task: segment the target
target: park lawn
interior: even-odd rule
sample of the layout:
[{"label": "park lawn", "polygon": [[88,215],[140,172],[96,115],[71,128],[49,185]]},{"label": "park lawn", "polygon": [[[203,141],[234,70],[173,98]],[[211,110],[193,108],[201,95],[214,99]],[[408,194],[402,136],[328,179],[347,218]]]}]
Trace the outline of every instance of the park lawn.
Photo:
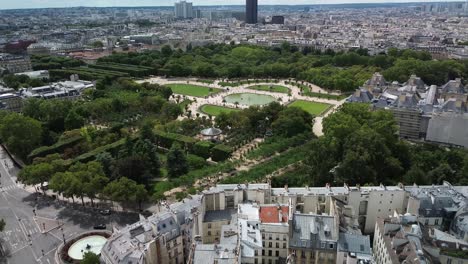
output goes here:
[{"label": "park lawn", "polygon": [[204,113],[208,115],[215,116],[219,115],[222,112],[228,113],[232,112],[239,111],[239,109],[225,107],[213,105],[208,105],[202,105],[200,108],[200,110]]},{"label": "park lawn", "polygon": [[[251,86],[247,88],[249,89],[265,91],[268,91],[280,93],[289,93],[289,89],[287,87],[279,85],[254,85],[255,86]],[[270,86],[273,88],[271,89],[270,90]]]},{"label": "park lawn", "polygon": [[289,106],[298,107],[313,115],[318,116],[327,110],[327,109],[332,106],[330,104],[314,102],[307,101],[301,100],[297,100],[292,103],[287,106]]},{"label": "park lawn", "polygon": [[211,88],[203,86],[194,85],[188,84],[168,84],[164,86],[170,87],[174,94],[179,94],[198,97],[203,97],[222,91],[219,89],[215,88]]}]

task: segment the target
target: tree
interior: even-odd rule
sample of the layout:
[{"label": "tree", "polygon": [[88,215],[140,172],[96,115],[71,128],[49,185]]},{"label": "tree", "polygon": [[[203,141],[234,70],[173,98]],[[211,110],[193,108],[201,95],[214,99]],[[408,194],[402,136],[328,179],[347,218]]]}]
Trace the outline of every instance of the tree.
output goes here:
[{"label": "tree", "polygon": [[148,198],[148,194],[146,190],[143,185],[136,184],[138,183],[125,177],[120,178],[120,179],[110,182],[104,189],[103,193],[110,199],[114,201],[123,202],[137,202],[139,206],[140,204]]},{"label": "tree", "polygon": [[44,182],[49,181],[50,177],[55,173],[54,169],[52,165],[48,163],[38,163],[40,164],[35,164],[28,166],[27,166],[22,170],[20,172],[18,176],[18,179],[22,182],[26,184],[31,185],[41,184],[41,189],[42,187]]},{"label": "tree", "polygon": [[285,137],[291,137],[298,134],[305,132],[311,132],[312,126],[312,121],[313,117],[308,113],[301,109],[296,107],[290,107],[280,112],[279,117],[272,123],[272,127],[275,134],[284,136]]},{"label": "tree", "polygon": [[85,123],[86,120],[74,110],[71,110],[66,117],[64,121],[64,125],[66,130],[70,130],[75,129],[82,127]]},{"label": "tree", "polygon": [[95,48],[103,48],[104,46],[103,42],[101,41],[96,41],[92,43],[92,47]]},{"label": "tree", "polygon": [[84,253],[83,258],[80,262],[82,264],[100,264],[100,261],[99,256],[92,252],[89,251]]},{"label": "tree", "polygon": [[42,138],[42,127],[40,122],[29,117],[14,113],[11,113],[6,116],[0,120],[0,136],[1,140],[9,149],[13,153],[19,156],[20,158],[25,159],[29,153],[40,145]]},{"label": "tree", "polygon": [[186,156],[178,144],[173,144],[167,155],[167,165],[168,175],[171,177],[177,177],[187,173],[189,168]]}]

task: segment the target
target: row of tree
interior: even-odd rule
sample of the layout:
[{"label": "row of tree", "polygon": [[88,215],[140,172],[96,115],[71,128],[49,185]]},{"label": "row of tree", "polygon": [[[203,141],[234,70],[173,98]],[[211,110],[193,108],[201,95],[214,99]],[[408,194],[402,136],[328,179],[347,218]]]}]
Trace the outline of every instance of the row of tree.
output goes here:
[{"label": "row of tree", "polygon": [[[411,74],[416,74],[429,84],[441,84],[455,77],[468,77],[468,61],[457,61],[453,60],[439,61],[431,61],[431,55],[427,52],[420,51],[391,49],[386,53],[369,56],[367,49],[358,49],[347,52],[336,52],[329,50],[322,52],[311,47],[299,48],[285,43],[280,47],[264,47],[245,45],[235,45],[215,44],[202,47],[188,48],[185,52],[179,49],[173,50],[168,46],[164,46],[161,51],[151,51],[143,53],[124,53],[116,54],[100,59],[101,62],[110,62],[149,66],[157,70],[158,74],[162,75],[186,77],[190,75],[207,78],[253,78],[297,78],[310,81],[327,89],[336,89],[344,91],[351,91],[355,89],[371,76],[374,71],[383,71],[384,76],[389,80],[406,81]],[[442,73],[434,76],[434,72]]]}]

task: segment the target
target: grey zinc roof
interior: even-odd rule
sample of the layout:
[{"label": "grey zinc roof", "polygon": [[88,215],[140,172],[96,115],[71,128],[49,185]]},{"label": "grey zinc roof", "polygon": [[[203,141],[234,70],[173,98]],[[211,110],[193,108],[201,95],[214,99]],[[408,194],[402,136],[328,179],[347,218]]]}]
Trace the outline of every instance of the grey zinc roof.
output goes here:
[{"label": "grey zinc roof", "polygon": [[321,242],[337,242],[338,238],[338,231],[335,225],[335,220],[333,216],[318,215],[308,214],[294,214],[293,221],[293,226],[292,237],[290,240],[290,246],[294,247],[307,248],[318,248],[329,249],[327,244],[322,246]]},{"label": "grey zinc roof", "polygon": [[236,213],[236,211],[232,209],[225,209],[227,210],[222,210],[210,211],[206,212],[204,218],[203,222],[212,222],[217,221],[230,220],[232,219],[232,215]]},{"label": "grey zinc roof", "polygon": [[461,146],[468,148],[468,114],[442,113],[434,114],[429,122],[426,139],[430,141],[454,145]]},{"label": "grey zinc roof", "polygon": [[370,255],[372,254],[370,246],[370,240],[369,236],[347,233],[340,233],[339,235],[338,246],[338,250],[344,252],[357,253],[361,254]]}]

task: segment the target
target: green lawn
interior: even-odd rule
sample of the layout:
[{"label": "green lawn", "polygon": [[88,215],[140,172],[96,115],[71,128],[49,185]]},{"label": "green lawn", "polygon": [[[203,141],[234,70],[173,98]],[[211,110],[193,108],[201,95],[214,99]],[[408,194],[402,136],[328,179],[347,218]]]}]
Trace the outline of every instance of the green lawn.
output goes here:
[{"label": "green lawn", "polygon": [[[282,93],[288,93],[289,91],[289,89],[287,87],[278,85],[256,85],[248,87],[248,89],[258,90],[275,92]],[[271,86],[271,90],[270,88]]]},{"label": "green lawn", "polygon": [[170,87],[175,94],[179,94],[198,97],[204,97],[210,94],[216,93],[220,91],[220,89],[205,87],[206,86],[202,86],[187,84],[168,84],[164,86]]},{"label": "green lawn", "polygon": [[216,116],[223,112],[229,113],[230,112],[239,111],[239,109],[237,109],[225,107],[213,105],[208,105],[202,105],[200,108],[200,110],[204,113],[212,116]]},{"label": "green lawn", "polygon": [[288,105],[291,106],[298,107],[308,112],[313,115],[317,116],[321,114],[328,109],[331,105],[323,103],[313,102],[306,101],[302,100],[297,100],[292,103]]}]

